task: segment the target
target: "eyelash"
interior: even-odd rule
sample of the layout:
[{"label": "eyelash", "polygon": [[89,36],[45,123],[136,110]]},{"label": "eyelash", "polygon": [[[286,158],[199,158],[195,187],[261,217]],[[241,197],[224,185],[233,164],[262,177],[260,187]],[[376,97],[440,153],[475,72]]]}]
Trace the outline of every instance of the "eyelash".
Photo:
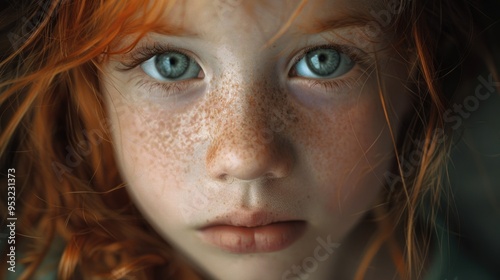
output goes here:
[{"label": "eyelash", "polygon": [[[129,58],[125,61],[120,62],[121,67],[117,67],[119,71],[127,71],[133,69],[154,56],[165,52],[174,51],[190,56],[189,54],[176,48],[173,48],[168,45],[162,45],[154,43],[153,45],[140,47],[130,53]],[[355,48],[331,44],[333,45],[320,45],[307,48],[300,51],[300,55],[296,56],[291,65],[293,67],[308,53],[319,49],[330,48],[345,54],[364,70],[365,74],[372,63],[370,58],[359,50],[354,50]],[[359,78],[351,77],[346,78],[336,78],[331,80],[327,79],[310,79],[306,78],[309,82],[309,86],[313,88],[318,86],[322,87],[325,91],[329,91],[335,88],[351,87],[356,83]],[[158,88],[162,91],[168,92],[177,91],[181,91],[187,88],[188,84],[187,85],[188,80],[183,80],[175,82],[171,82],[167,83],[163,82],[152,82],[147,79],[142,79],[136,84],[140,86],[146,86],[152,89]],[[294,68],[290,68],[288,76],[293,77],[292,72]]]},{"label": "eyelash", "polygon": [[126,62],[120,62],[123,67],[119,67],[119,71],[125,71],[133,69],[154,56],[165,52],[174,51],[187,55],[189,55],[179,49],[172,48],[168,45],[160,45],[155,43],[151,46],[142,46],[130,53],[130,55]]}]

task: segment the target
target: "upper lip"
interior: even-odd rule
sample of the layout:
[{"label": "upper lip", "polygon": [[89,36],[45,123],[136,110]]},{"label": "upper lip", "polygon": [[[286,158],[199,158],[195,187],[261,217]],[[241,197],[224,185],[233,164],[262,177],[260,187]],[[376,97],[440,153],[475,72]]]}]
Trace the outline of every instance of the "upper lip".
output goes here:
[{"label": "upper lip", "polygon": [[226,225],[230,226],[247,227],[258,227],[280,222],[300,221],[297,219],[281,216],[272,212],[264,211],[253,211],[251,212],[233,212],[217,216],[217,217],[203,226],[202,229],[204,229],[215,226],[221,226]]}]

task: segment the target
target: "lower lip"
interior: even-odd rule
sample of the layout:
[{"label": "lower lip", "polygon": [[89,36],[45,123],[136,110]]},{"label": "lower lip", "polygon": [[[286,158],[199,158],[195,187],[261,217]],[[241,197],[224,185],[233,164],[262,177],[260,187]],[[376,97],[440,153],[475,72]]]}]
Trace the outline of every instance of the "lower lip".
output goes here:
[{"label": "lower lip", "polygon": [[247,227],[224,225],[212,226],[204,229],[200,232],[203,240],[227,252],[240,254],[255,253],[262,253],[278,251],[282,250],[288,247],[301,237],[305,230],[307,224],[303,221],[291,221],[287,222],[272,223],[268,225],[256,227]]}]

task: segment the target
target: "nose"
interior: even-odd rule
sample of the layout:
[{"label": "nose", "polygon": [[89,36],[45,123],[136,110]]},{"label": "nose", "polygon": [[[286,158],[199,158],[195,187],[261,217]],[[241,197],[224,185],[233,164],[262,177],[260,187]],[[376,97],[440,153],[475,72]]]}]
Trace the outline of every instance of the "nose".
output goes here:
[{"label": "nose", "polygon": [[[216,180],[223,181],[229,179],[252,180],[267,178],[284,178],[290,174],[294,164],[294,157],[291,143],[284,138],[283,133],[286,129],[286,125],[278,119],[269,115],[269,111],[261,108],[252,108],[252,104],[247,106],[239,106],[233,110],[227,109],[231,112],[220,118],[227,118],[219,129],[217,135],[209,145],[206,157],[206,167],[210,176]],[[279,125],[280,129],[276,129]]]}]

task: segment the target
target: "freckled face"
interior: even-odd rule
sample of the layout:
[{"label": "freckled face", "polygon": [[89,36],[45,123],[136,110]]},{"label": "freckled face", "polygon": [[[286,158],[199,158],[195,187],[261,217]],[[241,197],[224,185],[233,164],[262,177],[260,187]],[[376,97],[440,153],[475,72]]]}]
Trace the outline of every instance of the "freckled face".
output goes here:
[{"label": "freckled face", "polygon": [[[148,34],[136,48],[136,54],[113,57],[105,66],[101,81],[109,113],[116,155],[121,173],[133,198],[148,219],[167,240],[184,252],[211,275],[219,279],[231,279],[232,275],[241,275],[240,279],[280,279],[287,270],[311,256],[318,245],[317,237],[341,243],[377,201],[383,185],[383,175],[391,163],[393,145],[381,103],[373,67],[375,60],[373,52],[388,43],[383,34],[368,39],[363,25],[338,27],[334,30],[313,31],[316,24],[354,9],[369,13],[366,3],[359,1],[310,1],[284,34],[270,45],[265,45],[286,22],[296,7],[288,2],[274,1],[268,4],[245,1],[207,1],[179,3],[165,15],[165,24],[182,23],[181,27],[190,32],[172,35]],[[386,85],[390,119],[402,117],[408,104],[402,81],[408,76],[394,54],[387,50],[377,55],[382,77]],[[217,231],[218,243],[208,242],[204,230],[214,225],[249,227],[300,220],[300,234],[291,229],[269,229],[265,232],[251,231]],[[327,278],[330,258],[317,268],[315,276]],[[241,247],[237,243],[253,234],[254,240]],[[276,237],[276,232],[294,237],[284,241]],[[393,134],[397,135],[398,122],[392,122]],[[265,246],[273,242],[278,244],[272,248]]]}]

